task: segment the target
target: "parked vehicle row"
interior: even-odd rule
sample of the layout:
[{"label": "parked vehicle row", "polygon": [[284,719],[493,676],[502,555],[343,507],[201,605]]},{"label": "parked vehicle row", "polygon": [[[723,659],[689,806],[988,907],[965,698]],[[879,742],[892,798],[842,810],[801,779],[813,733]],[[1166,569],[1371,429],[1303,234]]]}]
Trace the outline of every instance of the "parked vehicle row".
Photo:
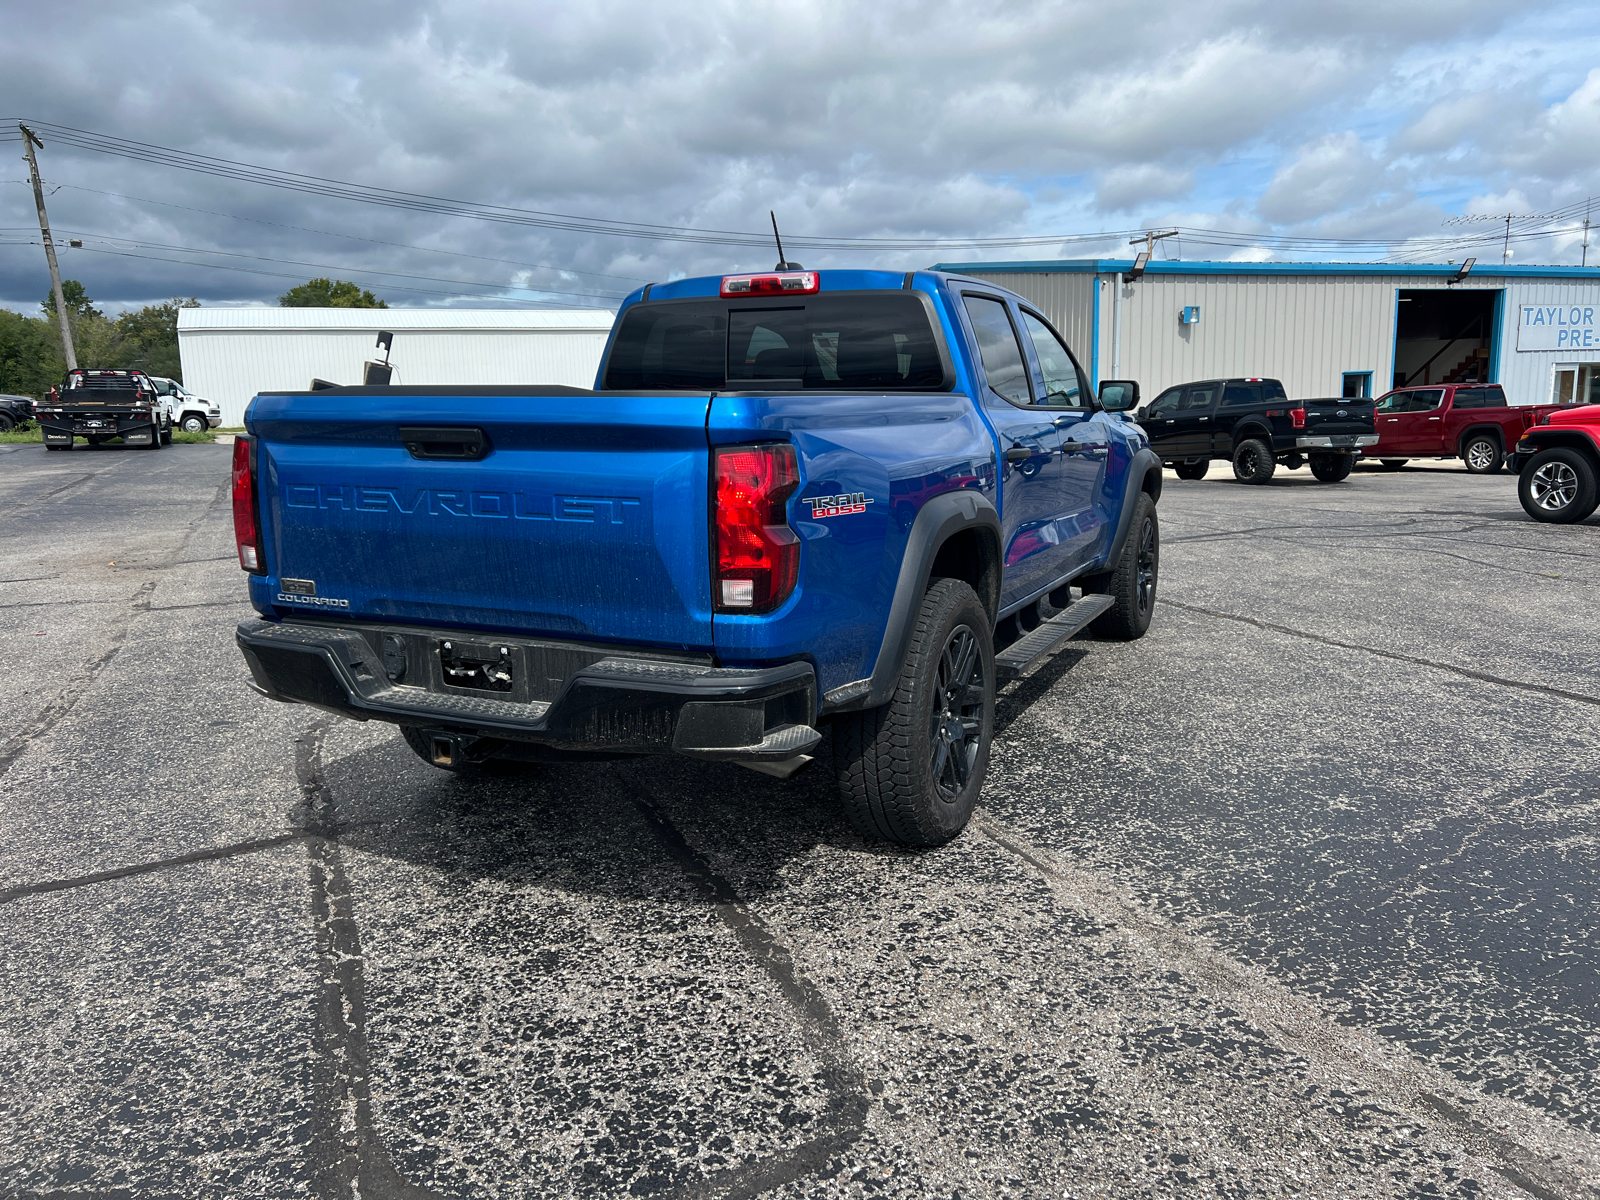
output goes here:
[{"label": "parked vehicle row", "polygon": [[1376,401],[1377,446],[1364,450],[1366,456],[1378,459],[1386,469],[1399,469],[1412,457],[1459,458],[1470,473],[1481,474],[1497,473],[1525,430],[1559,406],[1510,406],[1501,385],[1440,385],[1393,390]]},{"label": "parked vehicle row", "polygon": [[1236,479],[1247,484],[1267,484],[1279,464],[1295,470],[1309,462],[1314,476],[1324,482],[1339,482],[1350,475],[1358,451],[1375,444],[1372,401],[1335,399],[1289,400],[1280,381],[1266,378],[1238,378],[1195,382],[1169,388],[1135,414],[1150,440],[1151,449],[1183,479],[1198,480],[1206,475],[1213,457],[1231,461]]}]

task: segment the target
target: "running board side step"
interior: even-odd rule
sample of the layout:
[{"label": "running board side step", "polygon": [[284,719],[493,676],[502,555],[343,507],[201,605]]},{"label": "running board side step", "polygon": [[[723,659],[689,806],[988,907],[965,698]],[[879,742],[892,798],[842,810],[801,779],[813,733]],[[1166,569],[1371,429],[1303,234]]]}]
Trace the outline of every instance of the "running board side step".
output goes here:
[{"label": "running board side step", "polygon": [[1114,604],[1113,596],[1089,593],[995,655],[996,678],[1001,683],[1022,678],[1040,665],[1043,657],[1065,640],[1079,633]]}]

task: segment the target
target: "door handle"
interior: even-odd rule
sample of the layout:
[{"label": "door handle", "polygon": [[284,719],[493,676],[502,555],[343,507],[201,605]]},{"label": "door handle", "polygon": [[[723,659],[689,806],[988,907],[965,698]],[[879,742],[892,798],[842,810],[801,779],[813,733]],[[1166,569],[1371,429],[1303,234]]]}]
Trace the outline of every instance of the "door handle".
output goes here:
[{"label": "door handle", "polygon": [[1206,416],[1202,416],[1197,419],[1200,421],[1208,421],[1210,417]]},{"label": "door handle", "polygon": [[1427,418],[1430,421],[1438,421],[1442,420],[1442,417],[1435,416]]},{"label": "door handle", "polygon": [[1026,447],[1018,444],[1004,450],[1004,460],[1009,463],[1021,462],[1033,456],[1033,452]]},{"label": "door handle", "polygon": [[1399,418],[1386,418],[1387,423],[1398,423]]}]

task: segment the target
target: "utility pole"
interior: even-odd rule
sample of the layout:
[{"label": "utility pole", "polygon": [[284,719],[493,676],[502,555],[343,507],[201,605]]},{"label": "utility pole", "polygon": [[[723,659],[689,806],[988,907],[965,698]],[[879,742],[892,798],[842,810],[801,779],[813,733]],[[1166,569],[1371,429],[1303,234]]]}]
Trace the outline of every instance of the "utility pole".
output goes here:
[{"label": "utility pole", "polygon": [[1584,234],[1582,246],[1582,260],[1581,265],[1586,268],[1587,248],[1591,222],[1592,200],[1592,196],[1586,204],[1586,213],[1584,225]]},{"label": "utility pole", "polygon": [[54,300],[63,343],[66,366],[69,371],[76,370],[77,366],[71,329],[62,286],[58,262],[48,221],[41,181],[35,156],[35,146],[43,149],[43,144],[29,128],[18,123],[23,137],[26,159],[30,168],[31,179],[42,237],[51,277]]}]

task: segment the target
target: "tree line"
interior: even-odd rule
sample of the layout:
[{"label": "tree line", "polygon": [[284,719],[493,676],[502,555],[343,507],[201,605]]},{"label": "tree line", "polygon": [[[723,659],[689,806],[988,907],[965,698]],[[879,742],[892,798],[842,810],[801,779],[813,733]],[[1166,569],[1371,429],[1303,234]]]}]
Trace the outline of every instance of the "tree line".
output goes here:
[{"label": "tree line", "polygon": [[[79,367],[141,369],[150,374],[182,381],[177,330],[180,309],[200,306],[198,299],[181,297],[126,312],[111,320],[95,306],[81,282],[69,279],[62,282],[63,298]],[[35,318],[0,308],[0,393],[40,397],[63,380],[66,370],[59,321],[53,294],[41,302],[41,315]],[[317,278],[290,289],[277,300],[281,307],[387,308],[387,303],[353,283]]]}]

